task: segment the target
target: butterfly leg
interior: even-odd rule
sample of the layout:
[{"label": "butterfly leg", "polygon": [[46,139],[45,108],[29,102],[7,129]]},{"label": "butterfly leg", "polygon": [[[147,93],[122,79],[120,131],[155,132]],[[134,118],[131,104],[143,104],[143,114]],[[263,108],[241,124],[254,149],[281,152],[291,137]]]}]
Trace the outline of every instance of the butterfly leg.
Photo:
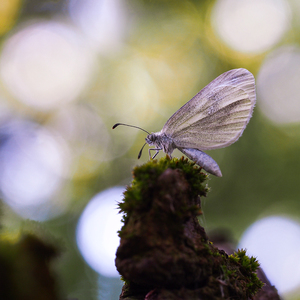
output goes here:
[{"label": "butterfly leg", "polygon": [[[149,148],[148,152],[149,150],[149,157],[150,159],[154,159],[158,154],[161,149],[162,151],[162,148]],[[156,152],[153,156],[152,158],[151,155],[151,150],[156,151]]]}]

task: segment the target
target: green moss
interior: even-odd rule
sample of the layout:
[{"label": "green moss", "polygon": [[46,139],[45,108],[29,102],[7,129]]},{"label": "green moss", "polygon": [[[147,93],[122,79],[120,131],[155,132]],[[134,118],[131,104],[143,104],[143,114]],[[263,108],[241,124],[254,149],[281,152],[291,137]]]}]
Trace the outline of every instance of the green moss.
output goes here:
[{"label": "green moss", "polygon": [[[250,257],[246,255],[246,250],[242,249],[237,251],[237,252],[233,254],[228,256],[230,265],[228,264],[225,272],[223,267],[223,270],[226,275],[230,281],[234,280],[236,284],[240,284],[243,289],[247,290],[248,297],[255,295],[263,286],[263,284],[256,274],[256,272],[259,266],[259,263],[255,257]],[[237,268],[233,268],[234,265]]]},{"label": "green moss", "polygon": [[[175,158],[171,159],[167,156],[159,160],[151,160],[144,165],[135,167],[133,171],[133,180],[131,184],[124,193],[124,201],[119,204],[120,212],[124,213],[122,220],[125,224],[132,210],[139,210],[144,211],[151,206],[152,199],[152,195],[150,191],[152,187],[157,181],[158,178],[167,168],[180,170],[191,187],[191,197],[200,196],[206,196],[209,189],[204,182],[207,178],[207,174],[201,172],[202,168],[195,165],[196,164],[183,157],[180,159]],[[192,212],[200,214],[199,206],[195,205],[188,208]]]},{"label": "green moss", "polygon": [[233,254],[228,257],[234,262],[236,262],[242,265],[243,269],[243,270],[245,273],[250,272],[256,272],[256,271],[260,265],[256,258],[252,256],[252,257],[249,258],[246,254],[246,250],[243,249],[239,250]]}]

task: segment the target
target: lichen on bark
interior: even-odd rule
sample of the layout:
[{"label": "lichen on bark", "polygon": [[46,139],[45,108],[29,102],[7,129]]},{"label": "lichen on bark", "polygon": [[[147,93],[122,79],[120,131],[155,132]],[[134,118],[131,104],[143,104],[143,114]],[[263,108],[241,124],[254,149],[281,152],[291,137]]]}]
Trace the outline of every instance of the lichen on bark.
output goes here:
[{"label": "lichen on bark", "polygon": [[168,156],[158,161],[154,160],[133,169],[133,183],[125,190],[123,202],[119,203],[120,210],[123,214],[123,226],[119,232],[121,240],[116,255],[116,266],[125,282],[120,299],[145,299],[149,300],[168,299],[247,299],[253,296],[263,285],[257,277],[255,272],[259,265],[256,259],[247,257],[244,250],[234,255],[229,256],[223,251],[216,248],[209,240],[204,229],[198,222],[198,217],[201,213],[201,197],[207,196],[208,188],[206,184],[207,176],[193,163],[184,158],[171,160]]}]

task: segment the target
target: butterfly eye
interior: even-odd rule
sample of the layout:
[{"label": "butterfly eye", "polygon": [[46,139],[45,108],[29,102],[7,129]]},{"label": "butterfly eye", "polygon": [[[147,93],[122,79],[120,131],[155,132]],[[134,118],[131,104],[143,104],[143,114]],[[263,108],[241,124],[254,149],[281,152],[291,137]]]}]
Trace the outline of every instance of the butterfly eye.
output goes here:
[{"label": "butterfly eye", "polygon": [[151,134],[149,134],[146,139],[147,140],[152,143],[153,142],[154,142],[156,138],[155,139],[155,135]]}]

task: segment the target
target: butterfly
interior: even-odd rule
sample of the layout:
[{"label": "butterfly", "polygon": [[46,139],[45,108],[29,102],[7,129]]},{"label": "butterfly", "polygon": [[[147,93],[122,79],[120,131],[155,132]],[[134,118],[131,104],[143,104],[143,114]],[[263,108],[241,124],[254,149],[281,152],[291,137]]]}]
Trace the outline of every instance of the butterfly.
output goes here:
[{"label": "butterfly", "polygon": [[208,172],[218,177],[222,176],[221,170],[215,160],[203,151],[226,147],[237,141],[242,134],[252,115],[256,101],[255,80],[251,72],[242,68],[228,71],[217,77],[171,116],[159,132],[151,133],[139,127],[122,123],[118,123],[113,126],[113,129],[120,125],[123,125],[140,129],[147,133],[146,141],[139,154],[138,158],[140,158],[143,148],[147,144],[156,146],[149,149],[149,156],[151,159],[151,151],[156,151],[152,159],[162,150],[171,157],[173,150],[177,149]]}]

